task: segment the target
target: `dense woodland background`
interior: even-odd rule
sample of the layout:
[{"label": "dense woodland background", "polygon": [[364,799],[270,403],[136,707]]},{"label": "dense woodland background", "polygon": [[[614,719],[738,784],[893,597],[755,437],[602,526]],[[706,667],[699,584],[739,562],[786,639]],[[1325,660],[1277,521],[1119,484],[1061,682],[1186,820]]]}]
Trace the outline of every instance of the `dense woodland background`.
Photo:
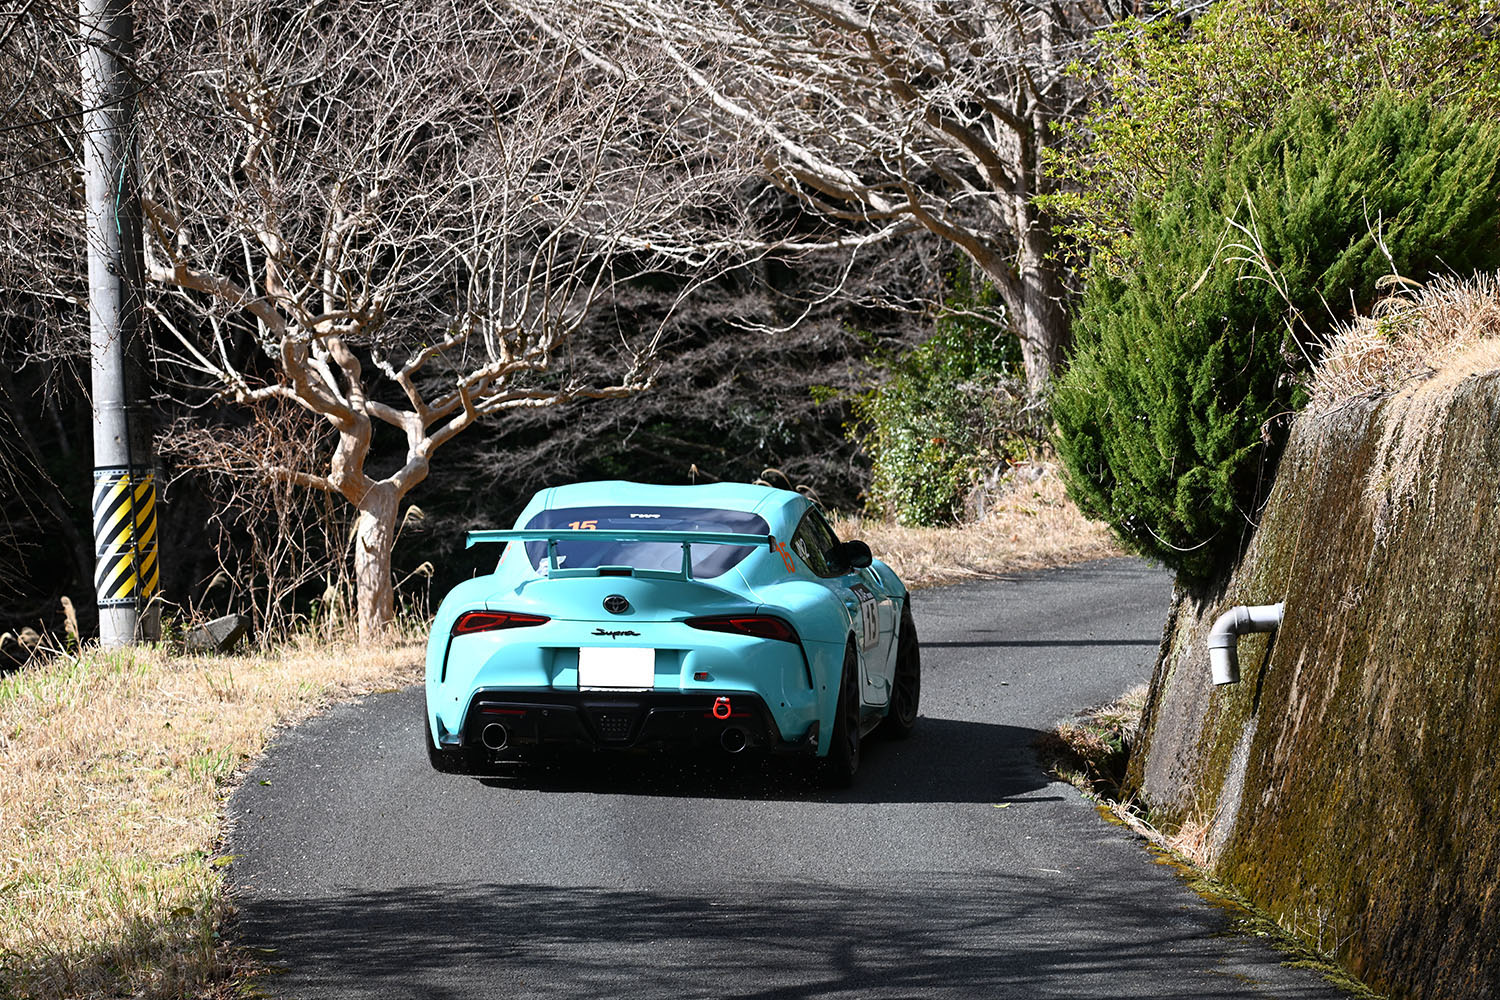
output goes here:
[{"label": "dense woodland background", "polygon": [[[521,412],[468,433],[412,499],[424,516],[406,521],[393,561],[404,598],[422,603],[478,569],[477,557],[463,549],[463,531],[509,523],[534,490],[593,477],[668,483],[749,481],[774,468],[836,509],[861,509],[870,467],[850,429],[852,396],[876,376],[872,355],[912,347],[931,331],[920,305],[953,265],[930,240],[911,239],[873,255],[845,287],[850,298],[810,307],[808,301],[839,264],[801,259],[764,262],[752,272],[732,275],[681,308],[665,346],[660,388],[641,396]],[[345,542],[351,518],[319,497],[231,472],[201,468],[200,435],[250,448],[296,452],[324,431],[291,407],[272,418],[158,391],[152,408],[161,443],[164,590],[173,600],[202,613],[246,609],[246,590],[227,585],[221,574],[254,575],[257,563],[281,568],[300,601],[323,599],[333,573],[325,558]],[[26,363],[0,372],[6,456],[6,494],[0,540],[0,599],[9,629],[25,625],[62,632],[61,596],[70,596],[80,611],[89,603],[93,560],[89,518],[91,431],[86,358]],[[615,322],[649,324],[664,306],[663,296],[642,289],[616,300],[610,321],[591,329],[572,348],[584,358],[618,340]],[[25,331],[12,319],[6,357],[18,356]],[[437,568],[433,575],[409,575],[425,562]]]}]

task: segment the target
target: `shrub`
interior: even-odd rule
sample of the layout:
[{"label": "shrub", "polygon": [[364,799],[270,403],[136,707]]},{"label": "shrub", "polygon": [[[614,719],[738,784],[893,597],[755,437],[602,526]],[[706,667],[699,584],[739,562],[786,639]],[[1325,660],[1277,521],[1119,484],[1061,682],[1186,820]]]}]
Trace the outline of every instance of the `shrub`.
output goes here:
[{"label": "shrub", "polygon": [[1097,59],[1085,71],[1102,95],[1049,153],[1049,173],[1067,182],[1045,200],[1072,239],[1113,262],[1129,242],[1129,209],[1135,197],[1160,198],[1176,174],[1222,169],[1223,162],[1213,154],[1213,137],[1240,139],[1265,131],[1296,96],[1316,94],[1347,124],[1384,89],[1409,96],[1438,95],[1443,105],[1464,106],[1473,118],[1494,117],[1500,105],[1500,36],[1494,4],[1486,0],[1220,0],[1195,15],[1128,20],[1101,33]]},{"label": "shrub", "polygon": [[873,462],[868,507],[910,527],[951,522],[961,517],[968,494],[986,472],[1009,459],[1021,458],[1042,439],[1041,425],[1034,411],[1028,408],[1017,341],[989,316],[998,314],[995,291],[961,267],[950,276],[950,290],[933,336],[906,354],[877,356],[874,363],[884,373],[881,383],[854,397],[855,429]]},{"label": "shrub", "polygon": [[1299,383],[1328,328],[1373,304],[1377,279],[1392,272],[1419,279],[1450,271],[1463,273],[1500,264],[1500,207],[1496,201],[1500,126],[1469,122],[1459,111],[1435,112],[1426,102],[1381,95],[1345,128],[1327,104],[1296,103],[1267,131],[1223,150],[1224,172],[1178,179],[1160,201],[1138,200],[1132,218],[1134,234],[1123,271],[1095,265],[1075,325],[1075,353],[1053,399],[1059,450],[1067,466],[1070,492],[1084,512],[1108,521],[1125,544],[1177,570],[1189,582],[1209,581],[1237,557],[1270,484],[1288,413],[1300,403]]}]

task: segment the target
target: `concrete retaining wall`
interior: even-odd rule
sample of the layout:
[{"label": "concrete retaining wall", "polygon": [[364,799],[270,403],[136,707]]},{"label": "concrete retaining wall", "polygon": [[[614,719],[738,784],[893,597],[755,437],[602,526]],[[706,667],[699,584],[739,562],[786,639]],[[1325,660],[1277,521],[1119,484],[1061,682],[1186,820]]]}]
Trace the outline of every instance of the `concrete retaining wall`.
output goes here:
[{"label": "concrete retaining wall", "polygon": [[[1326,416],[1298,418],[1272,493],[1242,565],[1218,594],[1179,596],[1146,711],[1142,749],[1132,761],[1130,782],[1160,826],[1202,832],[1215,874],[1376,988],[1397,997],[1479,998],[1500,996],[1500,373],[1439,378],[1396,398],[1351,404]],[[1215,690],[1210,682],[1206,638],[1214,617],[1233,604],[1263,604],[1287,601],[1280,632],[1240,639],[1241,683]]]}]

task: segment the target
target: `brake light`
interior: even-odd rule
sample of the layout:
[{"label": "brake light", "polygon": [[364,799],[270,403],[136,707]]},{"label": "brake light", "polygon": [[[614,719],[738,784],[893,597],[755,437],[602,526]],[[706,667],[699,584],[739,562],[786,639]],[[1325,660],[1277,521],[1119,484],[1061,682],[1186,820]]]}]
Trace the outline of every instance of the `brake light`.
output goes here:
[{"label": "brake light", "polygon": [[498,611],[468,611],[459,616],[452,627],[451,634],[455,635],[470,634],[505,629],[540,625],[549,621],[549,617],[529,614]]},{"label": "brake light", "polygon": [[698,629],[736,634],[795,643],[800,641],[794,628],[784,620],[770,616],[716,616],[686,619],[685,624]]}]

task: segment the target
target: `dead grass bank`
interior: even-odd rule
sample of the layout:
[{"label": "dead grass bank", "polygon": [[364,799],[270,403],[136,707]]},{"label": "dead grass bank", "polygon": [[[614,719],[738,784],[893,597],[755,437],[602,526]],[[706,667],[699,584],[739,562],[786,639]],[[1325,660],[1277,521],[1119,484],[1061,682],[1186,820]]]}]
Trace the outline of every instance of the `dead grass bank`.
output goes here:
[{"label": "dead grass bank", "polygon": [[1432,380],[1428,391],[1440,391],[1473,374],[1492,371],[1500,364],[1500,273],[1479,273],[1467,278],[1443,277],[1394,295],[1378,304],[1372,316],[1359,318],[1332,334],[1309,384],[1309,413],[1323,413],[1353,399],[1392,393]]},{"label": "dead grass bank", "polygon": [[1008,573],[1052,567],[1125,554],[1103,524],[1087,520],[1068,499],[1060,476],[1053,465],[1039,465],[1008,482],[988,499],[986,515],[975,523],[936,528],[914,528],[857,516],[835,518],[834,527],[841,537],[864,539],[877,556],[891,566],[912,589],[1001,576]]},{"label": "dead grass bank", "polygon": [[219,856],[224,802],[238,774],[262,751],[275,728],[306,716],[331,701],[411,682],[419,675],[421,648],[410,640],[382,647],[304,645],[257,656],[221,657],[170,656],[160,650],[140,649],[37,661],[0,681],[0,995],[8,998],[101,997],[205,997],[227,992],[238,960],[221,942],[223,857]]}]

